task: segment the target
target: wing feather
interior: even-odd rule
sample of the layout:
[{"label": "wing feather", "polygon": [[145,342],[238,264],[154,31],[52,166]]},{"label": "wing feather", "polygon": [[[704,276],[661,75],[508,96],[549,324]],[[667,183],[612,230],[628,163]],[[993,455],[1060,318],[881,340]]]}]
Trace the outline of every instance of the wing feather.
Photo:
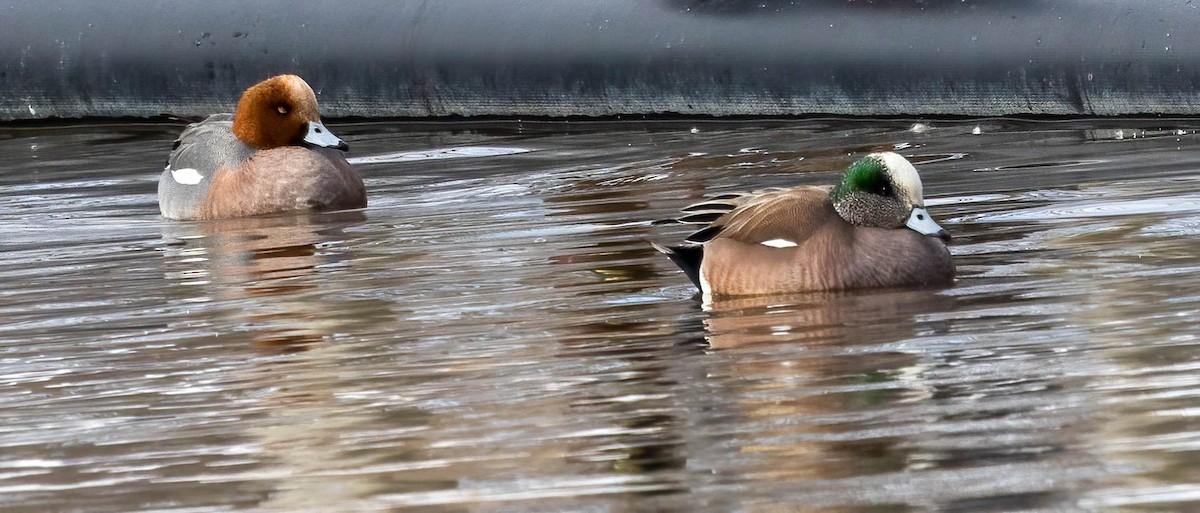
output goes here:
[{"label": "wing feather", "polygon": [[778,239],[799,243],[807,239],[830,215],[837,216],[829,200],[829,188],[802,186],[791,188],[759,191],[738,199],[738,205],[710,222],[707,227],[690,236],[686,240],[693,243],[703,243],[718,237],[731,239],[755,244]]}]

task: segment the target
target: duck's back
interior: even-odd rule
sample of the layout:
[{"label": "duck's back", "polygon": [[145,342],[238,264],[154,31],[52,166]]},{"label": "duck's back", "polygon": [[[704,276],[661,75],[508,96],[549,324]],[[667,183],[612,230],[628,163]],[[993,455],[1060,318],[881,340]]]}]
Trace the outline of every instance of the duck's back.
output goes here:
[{"label": "duck's back", "polygon": [[753,244],[760,244],[767,241],[787,241],[801,246],[820,230],[839,218],[833,208],[829,198],[829,189],[825,187],[802,186],[790,188],[771,189],[754,193],[746,198],[737,200],[738,206],[711,224],[720,228],[718,237]]},{"label": "duck's back", "polygon": [[238,140],[232,131],[232,114],[215,114],[200,122],[189,125],[176,140],[159,183],[158,192],[160,211],[164,217],[172,219],[195,219],[199,214],[201,206],[211,187],[213,178],[217,171],[223,168],[236,169],[248,160],[255,154],[255,150]]},{"label": "duck's back", "polygon": [[941,240],[919,234],[907,228],[888,229],[854,226],[842,219],[833,207],[827,188],[798,187],[759,194],[713,223],[720,228],[716,236],[704,244],[704,256],[700,271],[702,289],[717,295],[745,295],[884,287],[941,285],[953,281],[954,268],[948,251]]},{"label": "duck's back", "polygon": [[848,257],[843,247],[853,239],[853,228],[839,217],[830,202],[828,189],[817,187],[797,187],[761,192],[712,224],[720,227],[719,233],[704,245],[704,256],[700,271],[703,291],[719,295],[744,295],[782,293],[807,290],[826,290],[840,288],[838,272]]}]

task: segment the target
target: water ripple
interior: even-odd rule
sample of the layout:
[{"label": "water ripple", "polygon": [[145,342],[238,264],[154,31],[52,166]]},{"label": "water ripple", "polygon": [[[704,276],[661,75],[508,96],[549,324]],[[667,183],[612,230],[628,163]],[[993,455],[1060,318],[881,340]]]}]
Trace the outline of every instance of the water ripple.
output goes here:
[{"label": "water ripple", "polygon": [[[205,223],[167,223],[157,216],[154,185],[177,129],[160,125],[0,132],[6,160],[0,197],[0,444],[0,492],[5,509],[110,511],[553,510],[739,511],[743,510],[948,511],[1119,509],[1187,510],[1194,504],[1200,389],[1196,376],[1200,198],[1194,191],[1200,154],[1177,141],[1197,134],[1190,121],[1124,120],[1109,122],[938,121],[864,120],[512,123],[432,125],[356,124],[338,128],[354,147],[372,198],[367,210]],[[797,184],[828,184],[856,154],[895,149],[910,155],[922,172],[931,212],[953,230],[958,282],[946,290],[888,290],[738,299],[701,305],[686,278],[648,244],[677,240],[685,231],[648,224],[712,193]]]}]

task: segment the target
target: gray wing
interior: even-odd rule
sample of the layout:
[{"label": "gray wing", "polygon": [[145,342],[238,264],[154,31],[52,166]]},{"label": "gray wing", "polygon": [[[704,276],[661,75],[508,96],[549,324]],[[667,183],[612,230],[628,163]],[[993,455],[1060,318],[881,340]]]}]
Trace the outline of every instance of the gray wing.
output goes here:
[{"label": "gray wing", "polygon": [[176,140],[159,183],[158,194],[161,214],[169,219],[191,219],[197,214],[211,184],[212,176],[222,167],[235,169],[252,156],[256,151],[238,140],[232,132],[232,114],[215,114],[200,122],[189,125]]}]

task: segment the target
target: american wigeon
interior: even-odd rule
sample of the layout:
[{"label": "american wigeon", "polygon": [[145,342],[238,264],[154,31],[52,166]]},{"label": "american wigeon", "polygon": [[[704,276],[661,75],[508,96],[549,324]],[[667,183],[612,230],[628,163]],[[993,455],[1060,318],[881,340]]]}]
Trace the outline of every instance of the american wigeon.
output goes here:
[{"label": "american wigeon", "polygon": [[280,75],[265,80],[247,89],[241,97],[234,114],[216,114],[187,127],[176,141],[159,182],[158,195],[161,214],[168,219],[197,220],[232,218],[299,210],[338,210],[366,207],[366,196],[362,179],[345,159],[346,143],[331,133],[321,122],[315,94],[305,80],[293,75]]},{"label": "american wigeon", "polygon": [[915,168],[903,157],[891,152],[871,154],[851,164],[836,187],[801,186],[719,196],[685,208],[679,222],[707,225],[685,239],[682,245],[671,247],[655,246],[677,264],[706,296],[731,296],[864,288],[942,286],[952,283],[955,269],[945,242],[950,235],[934,221],[924,207],[922,182]]}]

